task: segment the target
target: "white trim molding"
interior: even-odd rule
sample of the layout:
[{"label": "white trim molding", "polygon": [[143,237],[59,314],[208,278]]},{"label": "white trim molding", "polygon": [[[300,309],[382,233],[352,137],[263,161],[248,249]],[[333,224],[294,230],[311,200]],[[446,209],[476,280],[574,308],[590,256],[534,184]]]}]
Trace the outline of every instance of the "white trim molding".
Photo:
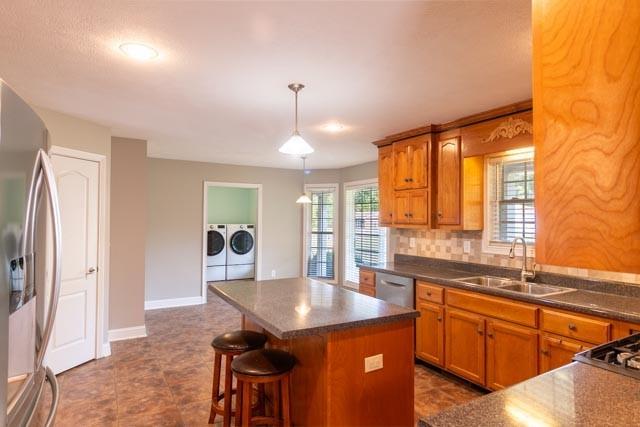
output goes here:
[{"label": "white trim molding", "polygon": [[188,297],[168,299],[145,301],[144,306],[145,310],[150,310],[167,308],[189,306],[202,304],[206,303],[206,299],[201,296],[196,296],[194,297]]},{"label": "white trim molding", "polygon": [[207,259],[206,255],[207,251],[208,197],[208,190],[209,186],[218,187],[248,188],[257,190],[257,217],[256,226],[257,228],[256,237],[255,278],[256,282],[262,280],[262,234],[263,190],[262,184],[221,182],[209,181],[203,181],[202,231],[202,243],[201,280],[202,286],[201,293],[202,303],[206,303],[208,290],[206,278]]},{"label": "white trim molding", "polygon": [[114,329],[108,331],[109,338],[109,342],[125,340],[137,338],[142,338],[147,337],[147,333],[145,324],[140,326],[130,327],[126,328]]},{"label": "white trim molding", "polygon": [[96,344],[95,353],[96,357],[105,357],[111,354],[110,346],[105,348],[105,341],[108,345],[109,333],[111,332],[107,330],[109,322],[109,255],[108,250],[110,243],[109,239],[110,207],[110,180],[106,155],[72,149],[55,145],[51,145],[48,152],[50,156],[55,155],[65,157],[97,162],[99,167],[99,191],[98,200],[99,206],[98,217],[98,249],[96,311]]}]

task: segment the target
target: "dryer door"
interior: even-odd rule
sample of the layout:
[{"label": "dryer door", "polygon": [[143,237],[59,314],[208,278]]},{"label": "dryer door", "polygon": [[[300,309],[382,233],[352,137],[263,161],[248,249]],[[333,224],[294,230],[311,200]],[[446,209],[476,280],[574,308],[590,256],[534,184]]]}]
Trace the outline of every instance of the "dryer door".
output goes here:
[{"label": "dryer door", "polygon": [[235,232],[232,236],[230,240],[230,247],[233,252],[238,255],[245,255],[252,251],[254,244],[254,239],[252,235],[248,231],[244,230],[240,230]]},{"label": "dryer door", "polygon": [[209,230],[207,233],[207,256],[215,256],[221,253],[225,247],[225,243],[224,238],[221,233],[216,230]]}]

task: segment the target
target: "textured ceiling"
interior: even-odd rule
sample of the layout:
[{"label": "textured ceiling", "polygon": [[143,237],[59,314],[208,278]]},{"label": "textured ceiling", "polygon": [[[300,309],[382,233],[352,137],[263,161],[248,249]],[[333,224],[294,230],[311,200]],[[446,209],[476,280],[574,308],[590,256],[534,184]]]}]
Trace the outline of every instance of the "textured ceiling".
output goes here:
[{"label": "textured ceiling", "polygon": [[[0,76],[34,104],[84,118],[112,127],[114,135],[148,139],[150,156],[156,157],[279,167],[300,167],[300,162],[276,151],[292,131],[293,97],[286,84],[297,80],[308,86],[300,94],[301,133],[316,150],[308,159],[310,168],[342,167],[376,159],[376,152],[370,142],[386,135],[433,122],[441,122],[531,97],[531,9],[530,0],[394,2],[249,2],[55,1],[3,0],[0,4]],[[160,58],[140,64],[122,55],[117,47],[125,41],[144,42],[158,49]],[[349,128],[336,136],[323,132],[319,126],[332,119],[343,122]]]}]

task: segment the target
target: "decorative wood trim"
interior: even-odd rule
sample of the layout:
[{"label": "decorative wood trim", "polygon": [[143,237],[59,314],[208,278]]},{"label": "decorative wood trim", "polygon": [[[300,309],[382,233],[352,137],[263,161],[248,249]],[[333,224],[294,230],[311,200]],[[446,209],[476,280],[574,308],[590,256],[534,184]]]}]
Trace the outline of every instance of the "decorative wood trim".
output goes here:
[{"label": "decorative wood trim", "polygon": [[381,146],[392,144],[393,142],[425,134],[442,132],[453,129],[464,127],[483,122],[507,116],[514,114],[532,110],[532,100],[526,100],[485,111],[448,122],[441,124],[432,124],[416,128],[402,132],[390,135],[380,140],[373,141],[372,145]]},{"label": "decorative wood trim", "polygon": [[529,134],[533,134],[533,128],[532,124],[519,118],[514,119],[513,117],[509,117],[506,121],[501,122],[491,133],[488,137],[481,140],[482,143],[489,143],[497,140],[503,138],[511,139],[518,135],[527,133]]}]

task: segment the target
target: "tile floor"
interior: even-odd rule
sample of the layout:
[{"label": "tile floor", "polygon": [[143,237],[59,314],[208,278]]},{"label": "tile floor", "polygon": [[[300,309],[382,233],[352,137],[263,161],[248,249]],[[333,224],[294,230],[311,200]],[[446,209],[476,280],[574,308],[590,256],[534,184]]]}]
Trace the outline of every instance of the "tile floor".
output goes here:
[{"label": "tile floor", "polygon": [[[61,394],[56,426],[206,426],[210,407],[212,351],[209,343],[215,335],[238,328],[240,324],[240,313],[210,293],[207,305],[148,311],[145,318],[149,337],[112,343],[112,356],[85,364],[59,375]],[[416,365],[415,402],[416,417],[432,414],[451,405],[461,403],[479,396],[481,392],[452,377],[438,373],[421,365]]]}]

